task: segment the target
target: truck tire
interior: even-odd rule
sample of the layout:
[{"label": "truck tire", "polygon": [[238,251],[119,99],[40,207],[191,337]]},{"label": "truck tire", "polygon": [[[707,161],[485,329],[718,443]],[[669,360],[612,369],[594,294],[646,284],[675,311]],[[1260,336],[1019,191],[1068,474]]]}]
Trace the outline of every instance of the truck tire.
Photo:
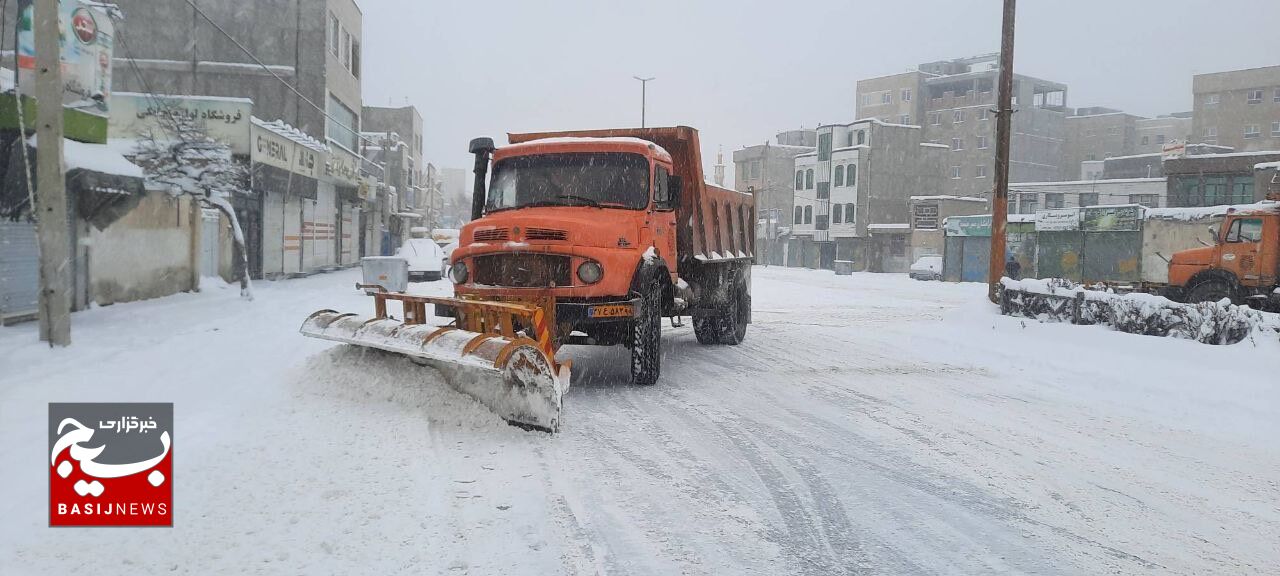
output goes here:
[{"label": "truck tire", "polygon": [[641,315],[633,321],[633,338],[631,350],[631,374],[633,383],[639,385],[654,385],[660,376],[661,362],[662,290],[662,284],[655,280],[648,285],[643,295]]},{"label": "truck tire", "polygon": [[743,289],[739,289],[726,306],[713,316],[697,317],[693,318],[695,335],[699,343],[704,345],[717,344],[737,345],[744,340],[746,331],[750,316],[750,295]]},{"label": "truck tire", "polygon": [[1224,298],[1228,298],[1235,302],[1236,298],[1233,292],[1232,287],[1228,282],[1219,278],[1210,278],[1196,284],[1188,290],[1186,300],[1189,303],[1212,302],[1218,302]]}]

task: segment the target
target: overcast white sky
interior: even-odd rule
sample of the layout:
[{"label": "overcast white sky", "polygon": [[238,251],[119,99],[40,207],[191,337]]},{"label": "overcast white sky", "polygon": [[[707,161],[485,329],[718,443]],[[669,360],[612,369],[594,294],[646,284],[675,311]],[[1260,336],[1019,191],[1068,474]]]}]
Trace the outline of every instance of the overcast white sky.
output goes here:
[{"label": "overcast white sky", "polygon": [[[657,76],[648,86],[648,125],[686,124],[701,130],[706,161],[713,164],[716,147],[722,145],[731,166],[731,150],[763,142],[784,129],[853,120],[855,81],[907,70],[922,62],[998,51],[1001,0],[790,0],[649,0],[637,3],[594,0],[358,0],[364,14],[364,99],[367,105],[416,104],[425,121],[425,158],[439,166],[471,167],[466,145],[473,136],[488,135],[505,144],[505,132],[640,125],[640,85],[632,76]],[[1192,74],[1280,64],[1280,0],[1023,0],[1019,5],[1015,68],[1018,72],[1069,84],[1069,106],[1110,106],[1146,116],[1191,109]]]}]

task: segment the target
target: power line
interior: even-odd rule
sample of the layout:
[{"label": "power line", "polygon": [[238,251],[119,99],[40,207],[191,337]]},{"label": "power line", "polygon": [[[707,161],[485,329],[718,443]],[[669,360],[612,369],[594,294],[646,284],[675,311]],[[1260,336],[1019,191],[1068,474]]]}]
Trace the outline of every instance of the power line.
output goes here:
[{"label": "power line", "polygon": [[325,118],[350,131],[362,142],[372,145],[373,141],[363,137],[355,128],[346,126],[340,121],[332,116],[324,109],[320,107],[300,92],[296,87],[284,80],[240,42],[230,34],[196,5],[193,0],[184,1],[201,17],[229,40],[255,63],[309,105],[321,113]]}]

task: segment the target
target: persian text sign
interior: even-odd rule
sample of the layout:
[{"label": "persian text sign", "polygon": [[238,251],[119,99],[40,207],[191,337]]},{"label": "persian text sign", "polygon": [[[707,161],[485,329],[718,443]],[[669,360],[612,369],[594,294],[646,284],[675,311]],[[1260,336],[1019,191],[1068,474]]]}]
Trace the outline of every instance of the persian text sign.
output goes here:
[{"label": "persian text sign", "polygon": [[137,93],[119,92],[111,96],[111,112],[109,120],[111,138],[131,138],[152,136],[158,139],[175,138],[164,127],[166,114],[177,115],[214,140],[229,145],[233,154],[250,154],[250,120],[253,105],[250,99],[200,96],[160,96]]},{"label": "persian text sign", "polygon": [[49,526],[172,526],[173,466],[173,405],[169,403],[50,403],[48,424],[49,458]]},{"label": "persian text sign", "polygon": [[975,215],[973,216],[956,216],[948,217],[945,224],[947,236],[960,236],[987,237],[991,236],[991,227],[992,215]]},{"label": "persian text sign", "polygon": [[1117,206],[1099,206],[1084,208],[1081,213],[1081,228],[1086,231],[1137,231],[1141,229],[1140,225],[1143,207],[1136,205],[1119,205]]},{"label": "persian text sign", "polygon": [[1057,209],[1037,211],[1035,217],[1035,231],[1074,231],[1080,229],[1080,217],[1079,210],[1074,208]]},{"label": "persian text sign", "polygon": [[[59,39],[63,86],[63,106],[107,117],[111,91],[114,27],[111,19],[104,10],[79,0],[60,0],[59,5]],[[32,0],[20,0],[18,5],[17,58],[19,92],[34,97],[36,53],[33,27],[34,13]]]}]

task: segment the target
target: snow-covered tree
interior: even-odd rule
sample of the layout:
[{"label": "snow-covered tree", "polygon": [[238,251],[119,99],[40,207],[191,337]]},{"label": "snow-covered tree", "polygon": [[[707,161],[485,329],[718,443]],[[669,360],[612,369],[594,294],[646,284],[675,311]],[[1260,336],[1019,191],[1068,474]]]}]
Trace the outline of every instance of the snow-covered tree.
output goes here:
[{"label": "snow-covered tree", "polygon": [[173,193],[190,195],[207,207],[214,208],[225,214],[232,226],[234,240],[233,273],[240,284],[242,297],[253,299],[247,264],[247,249],[243,232],[229,199],[237,192],[248,188],[250,183],[248,166],[234,160],[229,146],[208,136],[197,117],[180,108],[165,106],[163,112],[155,116],[156,125],[143,131],[138,138],[132,162],[143,168],[149,188],[158,187],[168,189]]}]

